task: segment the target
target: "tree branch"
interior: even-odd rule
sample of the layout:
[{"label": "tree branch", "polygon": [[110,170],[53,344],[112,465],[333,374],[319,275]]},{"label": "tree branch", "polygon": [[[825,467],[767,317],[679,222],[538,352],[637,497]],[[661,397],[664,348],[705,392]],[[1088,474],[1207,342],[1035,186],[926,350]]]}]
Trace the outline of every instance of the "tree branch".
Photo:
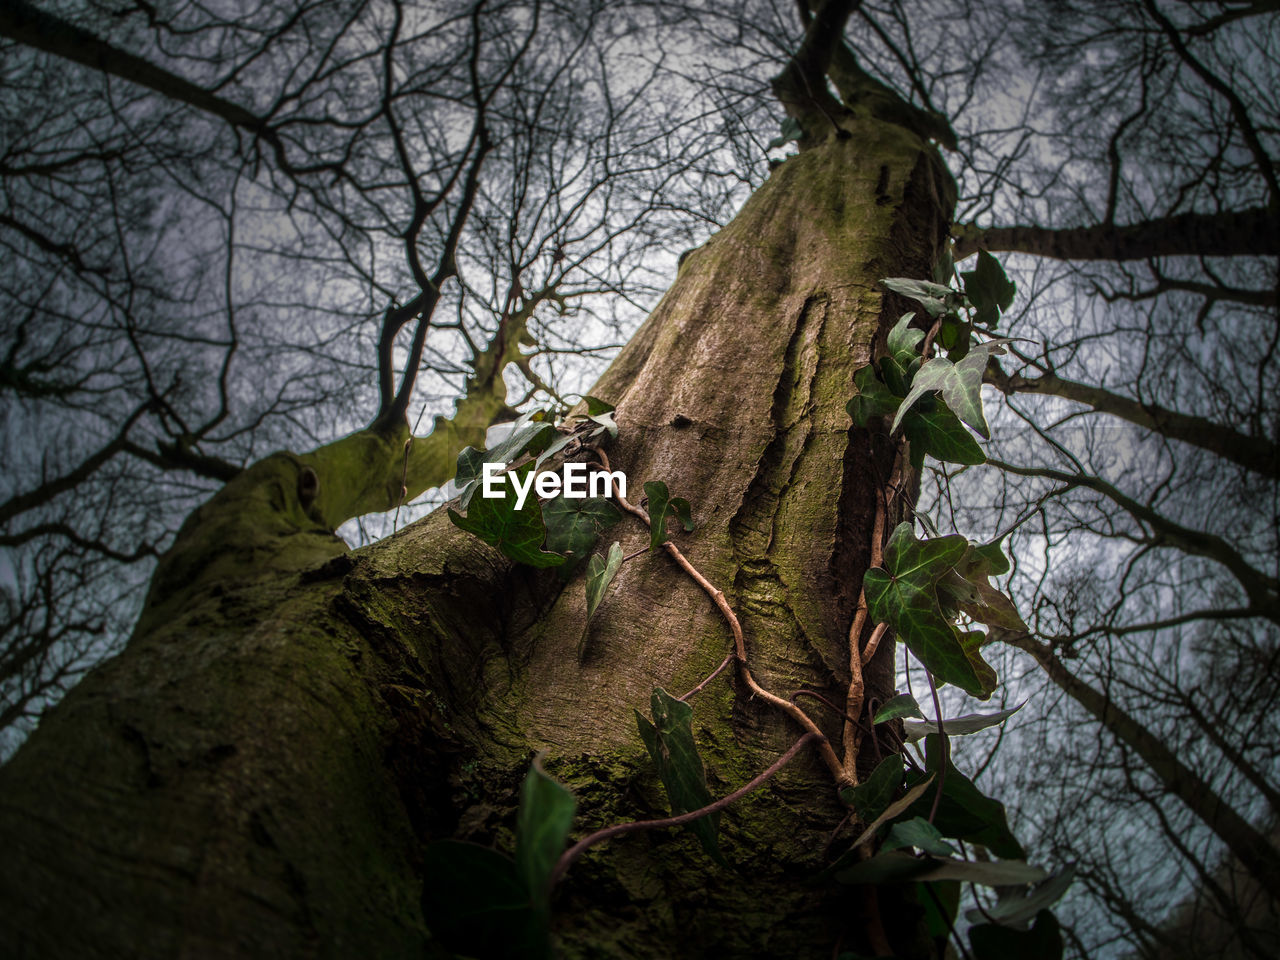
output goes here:
[{"label": "tree branch", "polygon": [[1098,260],[1127,261],[1169,256],[1266,256],[1280,254],[1280,218],[1264,206],[1210,214],[1190,213],[1152,219],[1129,225],[1100,224],[1086,227],[1055,229],[1026,225],[981,229],[970,224],[956,225],[955,259],[960,260],[976,253],[979,249],[1024,253],[1061,260]]},{"label": "tree branch", "polygon": [[1027,634],[1006,636],[1006,642],[1030,654],[1055,684],[1091,714],[1119,740],[1138,754],[1169,793],[1177,797],[1214,832],[1259,882],[1274,896],[1280,895],[1280,856],[1268,839],[1222,799],[1209,784],[1182,762],[1171,748],[1106,695],[1067,670],[1047,645],[1040,644]]},{"label": "tree branch", "polygon": [[288,162],[284,143],[275,127],[249,110],[210,91],[137,55],[119,49],[84,29],[38,9],[21,0],[5,0],[0,5],[0,34],[33,48],[139,85],[172,100],[183,103],[219,118],[231,125],[249,132],[269,144],[281,169],[292,174],[338,171],[332,162],[297,168]]},{"label": "tree branch", "polygon": [[1202,417],[1188,415],[1153,404],[1146,404],[1095,386],[1061,378],[1051,372],[1032,378],[1005,375],[996,363],[988,368],[987,380],[1006,394],[1026,393],[1059,397],[1090,406],[1096,411],[1114,416],[1151,430],[1167,438],[1199,447],[1265,476],[1280,476],[1280,447],[1266,439],[1253,437]]}]

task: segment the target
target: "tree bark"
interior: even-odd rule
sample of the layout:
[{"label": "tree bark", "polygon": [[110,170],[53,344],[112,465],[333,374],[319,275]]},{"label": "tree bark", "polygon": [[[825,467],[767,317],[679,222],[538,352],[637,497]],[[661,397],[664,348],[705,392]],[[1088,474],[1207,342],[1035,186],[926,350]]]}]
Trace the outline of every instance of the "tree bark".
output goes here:
[{"label": "tree bark", "polygon": [[[579,798],[575,835],[611,822],[665,815],[666,805],[634,725],[655,684],[681,694],[712,670],[731,648],[729,630],[704,593],[660,552],[625,563],[585,635],[583,579],[518,568],[437,513],[377,545],[350,553],[328,532],[353,499],[367,505],[395,496],[398,438],[366,433],[304,457],[277,455],[245,471],[191,518],[158,570],[140,626],[123,654],[98,668],[55,709],[0,774],[0,940],[14,957],[435,956],[420,904],[419,852],[427,841],[453,836],[510,848],[517,787],[535,750]],[[637,496],[642,481],[660,479],[693,503],[697,531],[680,537],[681,550],[729,599],[743,623],[753,673],[780,697],[806,687],[843,704],[849,681],[848,631],[869,553],[875,505],[897,451],[886,437],[851,428],[845,409],[853,378],[901,311],[876,283],[882,276],[928,276],[947,234],[954,188],[934,149],[903,129],[867,118],[852,137],[831,140],[785,162],[728,226],[687,259],[674,286],[592,391],[615,404],[622,434],[609,453]],[[861,908],[839,891],[804,887],[843,813],[827,771],[809,754],[722,816],[722,845],[730,867],[715,867],[685,833],[629,835],[590,851],[556,894],[555,938],[563,956],[828,957],[840,937],[848,950],[863,941]],[[799,728],[723,674],[694,700],[695,728],[715,796],[739,787],[796,740]],[[893,643],[883,642],[867,673],[868,695],[891,695]],[[629,554],[647,544],[648,531],[629,518],[612,532]],[[898,955],[911,956],[912,925],[885,918]],[[836,744],[840,718],[814,715]]]}]

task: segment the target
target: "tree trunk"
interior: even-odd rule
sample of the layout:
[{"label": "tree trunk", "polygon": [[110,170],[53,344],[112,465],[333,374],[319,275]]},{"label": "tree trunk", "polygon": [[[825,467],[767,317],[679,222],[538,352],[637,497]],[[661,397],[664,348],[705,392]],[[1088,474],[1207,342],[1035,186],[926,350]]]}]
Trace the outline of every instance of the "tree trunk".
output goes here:
[{"label": "tree trunk", "polygon": [[[579,797],[578,833],[612,822],[666,815],[665,800],[636,730],[633,708],[646,708],[653,685],[683,694],[730,651],[730,631],[705,594],[661,552],[625,563],[584,637],[583,580],[515,566],[438,513],[376,545],[350,554],[324,528],[334,514],[309,502],[313,468],[323,497],[363,480],[359,456],[275,456],[246,471],[192,517],[158,570],[147,609],[126,651],[85,678],[0,773],[0,938],[9,957],[433,956],[422,912],[418,854],[426,841],[459,836],[510,850],[517,788],[535,751]],[[875,502],[896,454],[886,437],[851,428],[845,409],[853,378],[899,312],[876,283],[882,276],[927,276],[946,236],[954,190],[937,153],[905,130],[868,118],[853,137],[832,140],[783,163],[731,224],[687,259],[675,284],[592,392],[617,404],[621,435],[609,452],[637,496],[641,482],[659,478],[692,502],[697,531],[679,538],[681,549],[739,612],[755,677],[783,698],[804,687],[842,704],[849,685],[848,631],[869,553]],[[555,898],[555,936],[562,956],[829,957],[839,938],[849,950],[864,942],[862,906],[805,885],[843,813],[829,773],[809,754],[722,816],[722,845],[729,867],[714,866],[687,833],[638,833],[592,849],[574,868]],[[693,700],[695,728],[715,796],[742,785],[793,742],[800,730],[725,673]],[[369,487],[386,497],[399,440],[363,434],[365,447],[385,444]],[[891,694],[893,643],[884,642],[867,672],[868,695]],[[612,531],[628,554],[646,545],[648,532],[630,517]],[[910,955],[908,923],[886,918],[895,948]],[[835,744],[840,720],[813,714]]]}]

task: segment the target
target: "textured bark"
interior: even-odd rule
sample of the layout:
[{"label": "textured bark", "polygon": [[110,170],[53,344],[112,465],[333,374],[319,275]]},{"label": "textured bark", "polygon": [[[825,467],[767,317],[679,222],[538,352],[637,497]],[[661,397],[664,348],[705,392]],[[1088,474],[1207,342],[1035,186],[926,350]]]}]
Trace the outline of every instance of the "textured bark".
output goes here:
[{"label": "textured bark", "polygon": [[[424,842],[450,835],[510,847],[517,786],[535,750],[548,750],[547,769],[577,790],[580,828],[665,814],[665,802],[634,728],[654,684],[681,694],[725,657],[731,636],[710,601],[662,554],[625,564],[586,636],[582,580],[517,568],[437,513],[384,542],[348,555],[324,529],[329,507],[298,502],[308,465],[335,499],[345,475],[361,497],[387,496],[387,476],[360,477],[358,452],[277,457],[249,469],[190,521],[157,575],[146,612],[128,649],[77,686],[0,774],[1,940],[10,956],[431,956],[416,862]],[[875,502],[895,455],[889,440],[851,427],[844,409],[855,370],[866,363],[903,304],[888,302],[875,281],[884,276],[926,276],[946,234],[953,187],[934,150],[903,129],[868,119],[851,138],[835,139],[785,162],[728,227],[688,258],[674,286],[593,391],[617,405],[622,434],[610,454],[635,491],[654,478],[693,502],[698,528],[679,544],[740,613],[756,678],[780,696],[808,687],[842,702],[849,682],[847,635],[868,553]],[[826,770],[809,756],[722,817],[726,869],[713,866],[686,834],[635,834],[590,851],[557,895],[555,935],[563,956],[827,957],[840,936],[848,949],[865,948],[861,909],[840,891],[804,887],[842,813]],[[747,698],[727,674],[695,699],[695,725],[715,795],[742,785],[797,737],[792,721]],[[868,694],[891,694],[893,644],[883,643],[867,674]],[[647,531],[629,518],[614,532],[629,553],[646,543]],[[914,926],[890,923],[898,955],[911,956]],[[838,743],[839,723],[821,716],[824,729]]]}]

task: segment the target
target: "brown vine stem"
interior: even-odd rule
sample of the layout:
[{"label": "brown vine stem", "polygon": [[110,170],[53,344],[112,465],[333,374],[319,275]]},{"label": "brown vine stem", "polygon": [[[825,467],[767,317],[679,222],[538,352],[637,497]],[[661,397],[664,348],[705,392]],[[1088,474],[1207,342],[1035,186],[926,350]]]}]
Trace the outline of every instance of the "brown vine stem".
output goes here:
[{"label": "brown vine stem", "polygon": [[[745,640],[741,624],[723,593],[702,575],[672,542],[666,541],[661,545],[688,576],[703,589],[720,611],[729,625],[734,638],[734,649],[742,678],[752,693],[790,716],[807,731],[820,737],[819,753],[840,787],[856,784],[856,779],[851,779],[825,736],[810,717],[795,704],[766,690],[754,678],[748,665]],[[622,508],[650,526],[650,518],[647,511],[630,503],[610,478],[614,497]],[[592,449],[607,472],[612,473],[608,456],[597,447]]]},{"label": "brown vine stem", "polygon": [[[864,588],[860,593],[848,638],[851,677],[846,699],[845,714],[849,717],[861,717],[865,694],[863,667],[868,663],[883,632],[879,624],[867,646],[871,653],[864,653],[861,637],[868,615],[867,601]],[[846,719],[842,734],[844,753],[842,768],[847,778],[857,783],[856,763],[861,742],[861,732],[858,726]],[[871,541],[869,569],[882,564],[882,547],[888,507],[887,496],[883,494],[877,498]]]},{"label": "brown vine stem", "polygon": [[767,768],[739,789],[697,810],[658,820],[635,821],[612,825],[587,835],[565,851],[558,860],[552,873],[550,884],[553,888],[578,858],[588,849],[598,843],[616,836],[644,830],[661,829],[685,825],[703,817],[720,812],[767,781],[793,759],[807,743],[815,741],[822,743],[827,739],[820,733],[806,732],[783,754]]},{"label": "brown vine stem", "polygon": [[693,697],[703,689],[732,663],[735,655],[732,650],[723,661],[703,680],[693,688],[681,696],[677,698],[679,701],[684,702]]}]

